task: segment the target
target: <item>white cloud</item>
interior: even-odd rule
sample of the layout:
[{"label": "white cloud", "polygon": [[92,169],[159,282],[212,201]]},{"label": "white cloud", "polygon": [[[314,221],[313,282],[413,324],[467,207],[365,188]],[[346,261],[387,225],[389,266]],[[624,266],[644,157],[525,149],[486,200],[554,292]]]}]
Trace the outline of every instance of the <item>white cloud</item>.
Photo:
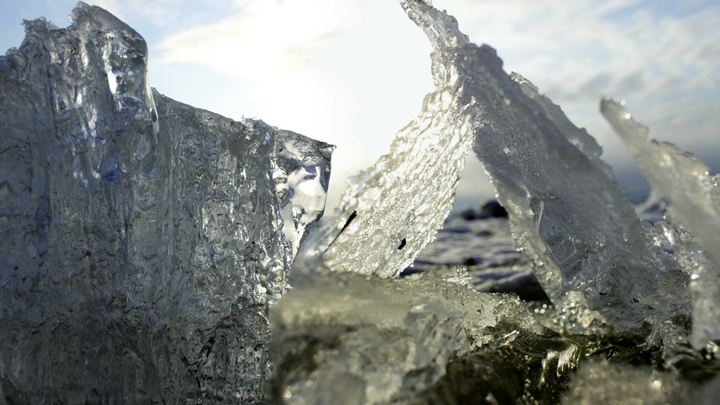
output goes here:
[{"label": "white cloud", "polygon": [[339,2],[331,0],[312,0],[297,2],[266,0],[247,4],[236,13],[214,23],[185,30],[169,36],[157,47],[161,50],[160,62],[165,63],[189,62],[202,64],[225,73],[249,79],[305,69],[322,57],[324,52],[340,43],[343,32],[354,28],[360,20],[360,9],[352,2]]},{"label": "white cloud", "polygon": [[[143,20],[151,26],[167,30],[171,32],[184,28],[189,24],[196,25],[212,20],[218,20],[220,16],[239,7],[231,0],[215,0],[211,2],[200,2],[193,0],[93,0],[87,2],[101,7],[109,11],[126,23]],[[70,3],[66,0],[48,0]]]},{"label": "white cloud", "polygon": [[[719,67],[717,57],[703,58],[698,56],[704,51],[711,56],[714,44],[720,43],[720,31],[714,28],[720,24],[720,7],[715,7],[682,17],[659,15],[630,1],[617,1],[604,4],[590,0],[569,2],[549,1],[511,1],[509,7],[505,1],[501,5],[452,0],[434,2],[452,10],[460,21],[460,27],[468,32],[473,40],[487,43],[496,48],[505,61],[507,70],[516,70],[546,90],[553,89],[560,95],[575,95],[583,86],[602,76],[609,77],[604,86],[590,86],[593,98],[601,96],[600,87],[608,91],[628,76],[642,72],[650,93],[661,90],[661,83],[673,76],[693,76],[696,71],[716,77]],[[627,14],[621,20],[612,16]],[[690,83],[697,88],[699,83]]]}]

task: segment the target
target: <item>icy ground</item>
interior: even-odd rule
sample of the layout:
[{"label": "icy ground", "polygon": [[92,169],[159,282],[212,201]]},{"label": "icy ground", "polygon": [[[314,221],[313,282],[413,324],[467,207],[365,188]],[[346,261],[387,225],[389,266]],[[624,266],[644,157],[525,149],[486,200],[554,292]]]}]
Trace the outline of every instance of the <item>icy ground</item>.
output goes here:
[{"label": "icy ground", "polygon": [[[467,269],[467,273],[475,290],[482,292],[514,292],[523,299],[531,301],[545,301],[549,300],[536,279],[531,266],[519,251],[511,233],[509,222],[506,215],[491,211],[494,201],[479,204],[476,208],[468,207],[452,212],[445,221],[435,240],[426,246],[419,254],[412,265],[402,272],[401,276],[408,277],[426,271],[454,274],[455,267],[461,266]],[[661,199],[650,197],[635,204],[636,211],[640,217],[652,223],[662,220],[665,204]]]}]

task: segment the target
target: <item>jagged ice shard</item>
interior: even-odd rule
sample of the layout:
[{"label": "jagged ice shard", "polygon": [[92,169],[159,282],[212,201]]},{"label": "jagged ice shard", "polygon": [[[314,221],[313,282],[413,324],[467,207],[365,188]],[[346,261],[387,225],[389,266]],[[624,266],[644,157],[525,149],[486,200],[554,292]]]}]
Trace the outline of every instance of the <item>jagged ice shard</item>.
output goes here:
[{"label": "jagged ice shard", "polygon": [[[640,220],[606,164],[600,159],[601,149],[585,131],[574,126],[556,105],[540,94],[531,83],[517,74],[507,75],[493,48],[473,45],[458,29],[456,19],[422,1],[400,1],[411,19],[425,31],[433,45],[433,76],[437,82],[454,82],[455,96],[451,102],[461,114],[449,122],[470,123],[465,125],[475,136],[474,149],[489,175],[501,202],[510,214],[511,226],[518,244],[534,266],[537,277],[554,304],[567,314],[562,328],[579,332],[606,329],[644,335],[649,325],[688,313],[689,302],[682,287],[688,279],[673,258],[661,249],[649,224]],[[451,124],[449,132],[459,127]]]},{"label": "jagged ice shard", "polygon": [[21,47],[0,57],[0,226],[2,237],[0,279],[0,391],[10,403],[178,403],[194,402],[263,403],[266,395],[265,383],[273,369],[267,355],[269,305],[287,289],[286,275],[305,226],[322,214],[333,147],[288,131],[280,131],[257,120],[234,121],[172,100],[150,89],[147,74],[147,45],[139,34],[106,11],[81,3],[72,11],[72,26],[61,30],[42,19],[26,23],[27,36]]},{"label": "jagged ice shard", "polygon": [[311,271],[351,271],[388,277],[398,275],[433,237],[448,210],[466,148],[473,139],[475,150],[495,186],[500,202],[508,209],[515,238],[528,259],[533,263],[538,279],[557,308],[564,313],[561,329],[582,333],[609,330],[644,336],[653,325],[665,325],[665,321],[689,316],[689,299],[683,286],[687,284],[687,276],[672,256],[664,252],[651,226],[639,218],[607,165],[600,158],[602,150],[586,131],[576,128],[555,104],[538,93],[537,89],[519,74],[506,75],[494,50],[487,45],[475,46],[458,29],[454,18],[421,1],[400,1],[410,18],[424,30],[433,45],[432,72],[437,91],[426,96],[421,115],[399,132],[388,155],[382,157],[374,167],[355,176],[346,191],[337,214],[322,220],[310,243],[305,246],[296,264],[297,273]]},{"label": "jagged ice shard", "polygon": [[[709,168],[693,154],[681,152],[675,145],[648,139],[648,129],[634,120],[621,104],[610,100],[601,100],[601,111],[619,135],[635,158],[641,171],[655,191],[668,200],[670,204],[668,212],[670,220],[660,224],[676,255],[683,258],[684,266],[691,274],[690,288],[693,295],[693,329],[690,341],[696,349],[701,349],[710,341],[720,339],[720,310],[717,303],[720,298],[720,190],[718,186],[720,176],[709,177]],[[674,223],[682,226],[684,230],[675,229]],[[692,235],[700,239],[693,242]]]},{"label": "jagged ice shard", "polygon": [[473,139],[469,121],[471,117],[463,112],[468,106],[456,102],[460,88],[455,78],[436,76],[435,81],[437,90],[425,96],[421,113],[397,134],[392,144],[390,153],[381,157],[374,166],[352,177],[336,212],[321,219],[308,242],[301,251],[294,267],[297,273],[318,271],[353,272],[384,277],[394,277],[411,264],[417,255],[435,236],[451,209],[458,180]]}]

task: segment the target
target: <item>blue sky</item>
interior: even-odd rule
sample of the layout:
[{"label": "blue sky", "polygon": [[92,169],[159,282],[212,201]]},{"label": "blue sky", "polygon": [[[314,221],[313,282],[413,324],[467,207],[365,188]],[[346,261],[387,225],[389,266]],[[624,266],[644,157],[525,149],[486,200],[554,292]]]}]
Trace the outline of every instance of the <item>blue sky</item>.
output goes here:
[{"label": "blue sky", "polygon": [[[432,90],[428,42],[421,31],[408,20],[395,0],[220,0],[213,2],[182,0],[102,0],[94,3],[111,11],[143,35],[150,46],[150,84],[171,98],[234,118],[255,117],[282,128],[293,130],[338,145],[333,159],[332,194],[338,196],[347,177],[372,164],[378,156],[388,151],[393,135],[418,113],[424,95]],[[561,107],[575,124],[588,130],[605,149],[603,156],[631,193],[645,190],[643,182],[628,153],[597,110],[601,96],[623,99],[635,118],[651,128],[651,137],[675,143],[703,159],[715,174],[720,168],[720,6],[716,1],[637,1],[629,0],[591,1],[508,0],[501,2],[485,0],[434,0],[434,5],[454,15],[473,42],[492,45],[504,61],[506,71],[520,72]],[[44,16],[63,28],[75,1],[55,0],[1,1],[0,49],[19,45],[24,35],[20,20]],[[476,158],[470,156],[459,187],[459,201],[471,204],[494,194]]]}]

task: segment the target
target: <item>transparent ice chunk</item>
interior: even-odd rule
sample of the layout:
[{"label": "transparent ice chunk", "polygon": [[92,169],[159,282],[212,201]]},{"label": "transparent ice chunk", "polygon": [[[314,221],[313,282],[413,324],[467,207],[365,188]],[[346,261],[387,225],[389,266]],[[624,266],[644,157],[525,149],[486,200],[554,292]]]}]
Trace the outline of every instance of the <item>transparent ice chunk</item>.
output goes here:
[{"label": "transparent ice chunk", "polygon": [[[0,236],[0,391],[14,403],[262,403],[266,397],[265,384],[273,370],[267,354],[269,335],[268,308],[288,288],[286,277],[292,258],[292,241],[302,239],[302,229],[322,212],[332,146],[249,119],[239,122],[171,100],[147,87],[147,46],[140,35],[103,9],[79,3],[72,15],[73,25],[61,30],[40,19],[26,23],[27,36],[21,47],[0,58]],[[287,182],[304,197],[292,202],[294,216],[284,221],[274,172],[297,173],[300,166],[304,177]],[[302,170],[316,173],[312,180]]]},{"label": "transparent ice chunk", "polygon": [[86,182],[91,178],[108,182],[114,182],[124,175],[142,172],[154,163],[157,142],[158,122],[147,74],[147,44],[139,34],[109,13],[96,12],[97,8],[80,2],[71,14],[72,28],[57,30],[48,39],[51,64],[47,67],[52,78],[50,86],[57,127],[74,141],[75,177]]},{"label": "transparent ice chunk", "polygon": [[309,236],[310,240],[299,254],[294,266],[298,273],[318,270],[323,271],[354,272],[390,277],[396,276],[411,263],[423,247],[432,241],[451,209],[460,173],[473,140],[469,116],[462,114],[467,106],[456,102],[462,90],[457,73],[442,72],[442,77],[434,72],[436,91],[425,96],[421,113],[397,134],[389,153],[380,157],[374,166],[363,171],[351,178],[338,208],[334,213],[323,218]]},{"label": "transparent ice chunk", "polygon": [[[611,330],[643,335],[656,315],[659,319],[688,312],[688,299],[683,293],[687,279],[674,259],[656,244],[650,224],[639,219],[607,165],[600,160],[601,149],[585,131],[572,125],[559,108],[539,93],[531,83],[517,74],[509,75],[502,70],[502,62],[490,46],[475,46],[459,31],[455,18],[420,1],[400,1],[412,20],[425,31],[433,46],[433,73],[436,83],[444,83],[452,89],[445,92],[453,97],[446,102],[457,116],[445,121],[447,133],[471,133],[475,139],[474,150],[490,176],[501,203],[509,213],[512,230],[521,249],[531,262],[544,289],[555,305],[566,310],[568,322],[562,326],[575,332]],[[673,293],[666,291],[673,283]]]},{"label": "transparent ice chunk", "polygon": [[462,396],[492,393],[501,400],[506,392],[548,403],[556,403],[569,373],[576,368],[581,352],[578,346],[537,323],[525,303],[514,297],[479,293],[471,289],[461,273],[444,278],[430,271],[407,279],[384,279],[349,273],[330,273],[313,283],[305,283],[292,289],[271,309],[273,339],[271,352],[279,370],[272,383],[272,397],[277,403],[290,404],[338,403],[343,404],[432,403],[461,403]]},{"label": "transparent ice chunk", "polygon": [[709,169],[701,160],[691,153],[683,153],[673,144],[648,139],[649,130],[641,124],[636,122],[620,103],[603,99],[601,103],[601,111],[627,146],[654,191],[666,199],[670,205],[673,224],[682,226],[683,230],[675,230],[668,226],[667,235],[677,254],[686,258],[683,262],[691,277],[690,285],[693,305],[693,330],[690,342],[698,349],[704,348],[708,341],[720,339],[720,309],[717,304],[720,297],[720,197],[719,178],[709,176]]}]

